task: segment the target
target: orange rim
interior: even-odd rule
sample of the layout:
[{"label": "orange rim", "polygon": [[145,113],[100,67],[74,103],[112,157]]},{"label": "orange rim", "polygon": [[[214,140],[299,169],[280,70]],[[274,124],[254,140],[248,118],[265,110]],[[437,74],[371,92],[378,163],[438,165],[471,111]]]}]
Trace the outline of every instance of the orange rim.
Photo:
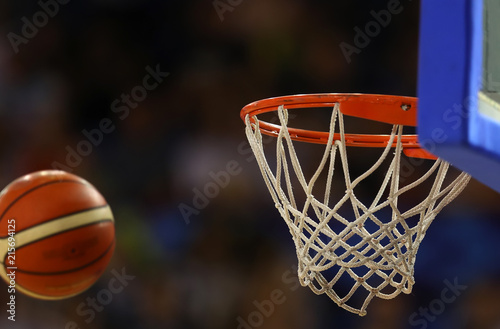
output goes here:
[{"label": "orange rim", "polygon": [[[361,94],[306,94],[271,98],[258,101],[246,105],[240,112],[241,119],[245,122],[245,118],[249,114],[251,123],[255,123],[254,116],[259,114],[277,111],[282,104],[288,109],[326,107],[333,107],[340,102],[340,111],[345,115],[393,124],[409,126],[417,126],[417,98],[404,96]],[[391,135],[365,134],[355,134],[345,133],[346,146],[361,147],[387,147]],[[307,130],[288,127],[290,137],[294,140],[319,144],[327,144],[329,132]],[[403,135],[401,139],[404,152],[407,156],[418,158],[437,159],[437,157],[423,149],[418,142],[417,135]],[[259,120],[259,129],[264,135],[277,136],[282,126]],[[340,134],[336,133],[333,138],[340,141]],[[392,146],[396,147],[397,136]]]}]

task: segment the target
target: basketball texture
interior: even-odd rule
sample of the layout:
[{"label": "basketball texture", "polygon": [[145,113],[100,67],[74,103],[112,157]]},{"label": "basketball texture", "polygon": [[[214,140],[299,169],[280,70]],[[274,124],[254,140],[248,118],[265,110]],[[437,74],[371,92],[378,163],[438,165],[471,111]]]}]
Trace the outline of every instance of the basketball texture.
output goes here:
[{"label": "basketball texture", "polygon": [[11,285],[15,281],[15,290],[39,299],[53,300],[71,297],[89,288],[103,273],[109,262],[115,248],[115,236],[114,219],[110,208],[103,196],[89,183],[80,177],[61,171],[50,170],[32,173],[17,179],[7,186],[0,194],[0,276]]}]

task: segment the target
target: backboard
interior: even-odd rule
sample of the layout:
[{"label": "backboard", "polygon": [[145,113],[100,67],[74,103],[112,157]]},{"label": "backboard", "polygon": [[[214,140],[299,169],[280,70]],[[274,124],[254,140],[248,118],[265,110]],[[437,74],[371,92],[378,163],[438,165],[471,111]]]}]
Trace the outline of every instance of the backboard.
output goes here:
[{"label": "backboard", "polygon": [[500,192],[500,0],[421,0],[421,10],[418,95],[419,99],[418,130],[420,144],[431,152],[470,174],[478,180]]}]

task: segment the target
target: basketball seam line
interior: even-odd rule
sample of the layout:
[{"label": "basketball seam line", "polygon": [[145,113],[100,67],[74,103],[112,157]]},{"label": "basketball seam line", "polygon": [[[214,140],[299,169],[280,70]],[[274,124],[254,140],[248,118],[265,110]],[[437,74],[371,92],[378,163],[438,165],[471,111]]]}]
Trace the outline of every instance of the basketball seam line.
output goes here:
[{"label": "basketball seam line", "polygon": [[24,192],[10,203],[6,208],[2,214],[0,216],[0,223],[2,222],[3,218],[9,209],[17,202],[22,198],[35,190],[43,187],[49,185],[59,183],[71,182],[79,184],[88,186],[93,187],[91,184],[82,182],[81,181],[65,179],[66,180],[60,180],[48,182],[38,185]]},{"label": "basketball seam line", "polygon": [[17,272],[20,272],[24,274],[28,274],[41,276],[50,275],[59,275],[71,273],[85,268],[95,263],[104,257],[111,249],[115,244],[116,240],[114,237],[110,244],[102,254],[97,257],[97,258],[86,264],[82,266],[69,270],[62,271],[58,272],[37,272],[25,271],[20,269],[16,269]]},{"label": "basketball seam line", "polygon": [[[76,215],[76,214],[85,212],[101,208],[109,207],[109,204],[104,204],[106,205],[102,205],[94,207],[84,209],[70,213],[65,214],[58,217],[52,218],[48,220],[38,223],[34,225],[18,231],[16,231],[16,234],[18,234],[25,231],[50,222],[61,219],[65,217]],[[4,235],[6,236],[0,236],[0,239],[5,239],[9,237],[9,235]],[[110,219],[108,220],[112,220],[114,219]],[[0,219],[0,223],[1,225],[1,221]]]},{"label": "basketball seam line", "polygon": [[[82,228],[90,226],[96,224],[108,222],[113,222],[113,219],[107,218],[109,219],[102,219],[98,221],[90,223],[76,227],[70,228],[63,231],[59,231],[50,235],[41,237],[41,238],[31,241],[30,242],[25,244],[18,248],[16,248],[16,252],[20,250],[25,247],[37,242],[40,241],[65,233]],[[5,264],[4,259],[7,258],[8,256],[8,252],[5,257],[1,261],[0,259],[0,264]]]}]

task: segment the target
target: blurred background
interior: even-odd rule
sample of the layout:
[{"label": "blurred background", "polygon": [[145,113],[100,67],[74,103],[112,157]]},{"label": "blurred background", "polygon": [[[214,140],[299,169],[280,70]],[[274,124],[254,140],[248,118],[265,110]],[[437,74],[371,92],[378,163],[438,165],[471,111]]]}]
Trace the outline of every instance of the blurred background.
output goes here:
[{"label": "blurred background", "polygon": [[[49,1],[4,0],[0,4],[0,181],[2,187],[21,175],[37,170],[55,168],[71,171],[93,183],[110,202],[116,218],[117,248],[107,271],[96,285],[79,296],[60,302],[37,301],[18,294],[16,322],[8,321],[6,311],[0,318],[0,328],[187,328],[217,329],[280,328],[500,328],[500,253],[498,248],[500,197],[476,181],[434,221],[417,255],[414,292],[389,301],[374,299],[363,319],[339,308],[326,296],[316,296],[307,288],[299,288],[293,272],[297,262],[293,243],[287,228],[275,208],[247,143],[239,112],[244,105],[258,99],[289,94],[331,92],[359,92],[416,96],[419,1],[231,0],[175,1],[131,0]],[[356,27],[362,29],[375,18],[371,15],[397,2],[402,10],[358,51],[345,56],[341,44],[355,45]],[[99,297],[113,276],[113,270],[133,276],[121,292],[90,313],[88,299]],[[211,190],[210,197],[199,196],[227,166],[234,169],[226,186]],[[443,289],[458,282],[460,287],[453,302],[441,304]],[[280,302],[267,311],[258,310],[278,293]],[[0,284],[0,305],[8,300],[7,285]],[[104,121],[113,125],[104,132],[101,128]]]}]

